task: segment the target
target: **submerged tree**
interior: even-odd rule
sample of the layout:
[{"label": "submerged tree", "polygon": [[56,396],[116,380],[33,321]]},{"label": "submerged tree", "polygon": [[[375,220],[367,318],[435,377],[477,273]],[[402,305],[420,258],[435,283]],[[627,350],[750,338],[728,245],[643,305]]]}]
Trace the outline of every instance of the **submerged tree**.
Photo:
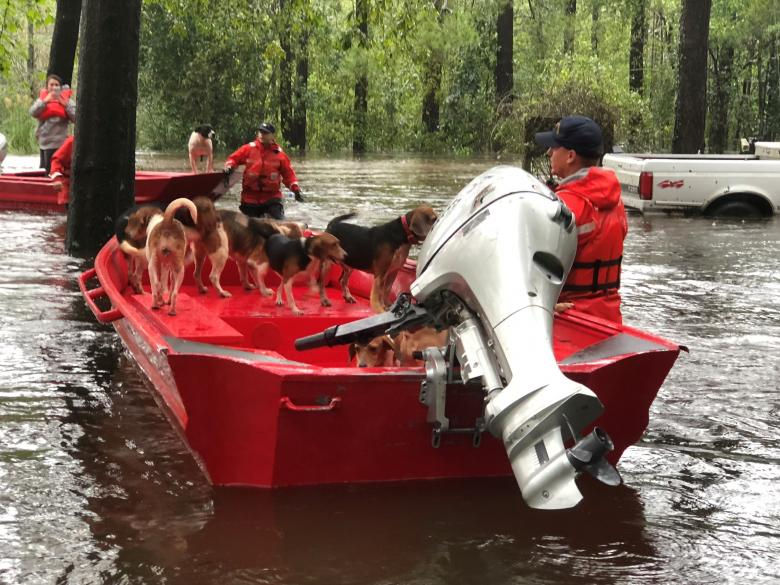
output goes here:
[{"label": "submerged tree", "polygon": [[704,152],[704,144],[706,113],[707,66],[707,54],[710,16],[712,0],[683,0],[680,30],[680,48],[677,98],[675,112],[675,122],[672,149],[672,153],[689,153]]},{"label": "submerged tree", "polygon": [[70,254],[84,256],[94,254],[113,234],[115,221],[121,212],[132,204],[134,194],[137,87],[141,0],[85,0],[78,81],[76,132],[72,170],[66,246]]},{"label": "submerged tree", "polygon": [[[365,63],[361,63],[354,86],[353,129],[353,142],[352,147],[354,155],[366,152],[368,128],[367,120],[368,106],[368,76]],[[361,56],[362,60],[366,58],[366,51],[368,47],[369,23],[369,0],[356,0],[356,7],[355,14],[358,45],[363,51]]]},{"label": "submerged tree", "polygon": [[82,4],[82,0],[57,0],[57,8],[55,24],[52,39],[49,59],[48,74],[55,74],[61,77],[64,84],[71,84],[77,45]]}]

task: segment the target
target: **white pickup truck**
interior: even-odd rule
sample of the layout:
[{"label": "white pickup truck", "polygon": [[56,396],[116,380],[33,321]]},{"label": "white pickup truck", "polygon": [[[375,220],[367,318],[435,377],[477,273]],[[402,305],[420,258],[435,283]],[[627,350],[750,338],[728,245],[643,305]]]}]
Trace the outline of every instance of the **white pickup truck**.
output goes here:
[{"label": "white pickup truck", "polygon": [[718,216],[767,217],[780,213],[780,142],[756,142],[754,154],[732,155],[691,155],[610,153],[603,156],[603,166],[614,170],[621,184],[623,201],[627,208],[641,211],[678,211]]}]

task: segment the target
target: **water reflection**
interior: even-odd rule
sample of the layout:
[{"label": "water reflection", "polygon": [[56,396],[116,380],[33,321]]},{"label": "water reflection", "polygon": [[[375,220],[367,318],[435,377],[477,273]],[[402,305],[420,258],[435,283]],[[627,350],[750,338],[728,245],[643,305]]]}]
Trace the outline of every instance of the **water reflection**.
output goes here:
[{"label": "water reflection", "polygon": [[[17,583],[459,583],[771,583],[780,581],[780,464],[778,431],[780,350],[780,221],[739,222],[664,216],[630,216],[623,280],[625,322],[689,345],[691,353],[680,358],[653,406],[649,428],[642,442],[625,453],[620,468],[628,487],[613,489],[585,484],[585,502],[575,510],[549,513],[527,510],[511,480],[414,483],[388,486],[331,487],[277,491],[212,490],[154,401],[111,327],[96,325],[78,293],[74,279],[84,264],[63,254],[64,216],[44,213],[0,212],[2,270],[0,281],[0,582]],[[475,175],[493,165],[492,160],[445,160],[412,158],[351,160],[309,158],[293,162],[310,200],[305,204],[287,201],[288,214],[320,227],[338,213],[356,210],[367,224],[394,216],[424,200],[439,208]],[[155,156],[157,168],[179,169],[187,161]],[[236,189],[218,202],[219,206],[237,208]]]}]

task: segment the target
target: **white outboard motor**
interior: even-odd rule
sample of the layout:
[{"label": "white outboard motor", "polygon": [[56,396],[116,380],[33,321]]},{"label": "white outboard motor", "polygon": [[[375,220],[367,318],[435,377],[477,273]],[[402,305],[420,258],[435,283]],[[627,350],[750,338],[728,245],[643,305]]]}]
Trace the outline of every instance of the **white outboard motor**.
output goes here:
[{"label": "white outboard motor", "polygon": [[425,349],[426,379],[421,390],[421,401],[429,406],[428,420],[434,424],[434,439],[444,432],[461,432],[465,429],[450,429],[445,412],[446,386],[458,370],[463,383],[481,379],[486,395],[484,418],[474,429],[479,434],[481,424],[502,441],[525,501],[533,508],[553,509],[574,507],[582,498],[574,480],[579,471],[586,471],[604,483],[615,486],[621,481],[617,471],[603,457],[613,446],[608,436],[598,428],[582,439],[579,434],[598,417],[604,407],[590,389],[563,376],[553,353],[552,327],[554,307],[576,253],[577,236],[573,214],[548,187],[518,167],[499,166],[478,176],[453,199],[425,240],[417,260],[417,277],[410,287],[414,302],[403,294],[386,313],[330,328],[321,333],[295,341],[298,349],[369,340],[375,335],[432,324],[441,329],[450,327],[450,347]]},{"label": "white outboard motor", "polygon": [[617,473],[602,457],[612,444],[600,430],[568,450],[563,446],[566,437],[576,441],[583,428],[594,421],[603,409],[593,391],[563,376],[553,355],[552,330],[554,306],[576,253],[577,235],[571,212],[545,185],[521,169],[502,165],[478,176],[456,196],[426,239],[418,258],[417,278],[410,287],[413,298],[436,315],[448,310],[460,312],[460,322],[450,331],[464,382],[481,377],[487,394],[485,422],[491,433],[502,439],[524,499],[531,507],[551,509],[573,507],[582,497],[573,480],[583,466],[597,465],[596,475],[614,484]]}]

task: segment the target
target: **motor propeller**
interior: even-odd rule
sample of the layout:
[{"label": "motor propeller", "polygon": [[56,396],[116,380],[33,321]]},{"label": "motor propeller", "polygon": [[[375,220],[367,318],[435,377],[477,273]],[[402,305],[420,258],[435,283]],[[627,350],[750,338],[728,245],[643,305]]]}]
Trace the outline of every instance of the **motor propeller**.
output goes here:
[{"label": "motor propeller", "polygon": [[590,434],[582,438],[571,448],[567,450],[567,458],[576,471],[585,471],[604,484],[611,486],[616,486],[622,484],[622,479],[619,473],[613,465],[609,463],[605,457],[606,453],[614,449],[614,445],[607,433],[597,426]]}]

